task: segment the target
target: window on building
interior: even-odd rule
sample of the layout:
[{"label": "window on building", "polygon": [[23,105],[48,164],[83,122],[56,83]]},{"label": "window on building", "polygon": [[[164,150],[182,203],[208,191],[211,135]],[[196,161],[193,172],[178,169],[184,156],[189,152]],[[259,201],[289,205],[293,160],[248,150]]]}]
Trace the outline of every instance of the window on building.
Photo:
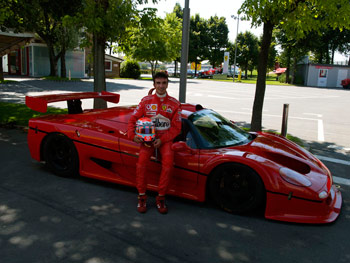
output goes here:
[{"label": "window on building", "polygon": [[105,71],[112,71],[112,61],[110,60],[105,60]]}]

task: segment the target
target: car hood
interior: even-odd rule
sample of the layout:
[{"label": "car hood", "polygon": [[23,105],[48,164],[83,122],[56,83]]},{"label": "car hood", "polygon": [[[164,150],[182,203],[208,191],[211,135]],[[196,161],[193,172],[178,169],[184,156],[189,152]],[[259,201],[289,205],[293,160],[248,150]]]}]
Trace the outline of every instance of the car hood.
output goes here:
[{"label": "car hood", "polygon": [[277,169],[284,167],[291,169],[307,177],[312,182],[314,190],[324,188],[328,181],[332,183],[331,175],[329,171],[321,161],[320,161],[310,153],[301,147],[281,136],[267,133],[256,133],[256,138],[246,145],[242,145],[237,147],[231,147],[224,150],[226,155],[236,155],[238,154],[233,152],[239,150],[245,153],[245,156],[257,156],[260,158],[256,158],[261,164],[270,165],[272,161]]}]

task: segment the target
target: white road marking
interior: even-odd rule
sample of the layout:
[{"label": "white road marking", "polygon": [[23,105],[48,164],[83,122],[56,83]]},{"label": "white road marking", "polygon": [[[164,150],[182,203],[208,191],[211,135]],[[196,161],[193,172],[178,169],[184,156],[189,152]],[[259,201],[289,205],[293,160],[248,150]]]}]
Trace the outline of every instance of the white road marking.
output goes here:
[{"label": "white road marking", "polygon": [[315,155],[319,160],[331,162],[339,164],[347,165],[350,166],[350,161],[349,161],[338,159],[327,157],[325,156]]},{"label": "white road marking", "polygon": [[[318,123],[318,141],[323,142],[325,141],[324,133],[324,129],[323,120],[312,118],[296,117],[290,116],[287,118],[292,119],[304,120],[317,121]],[[251,115],[251,112],[240,112],[234,111],[216,110],[219,112],[226,113],[243,114],[247,115]],[[271,117],[275,117],[282,118],[282,116],[280,115],[264,114],[264,116]],[[247,109],[245,108],[240,108],[243,109]],[[317,114],[321,116],[323,115]]]},{"label": "white road marking", "polygon": [[318,141],[324,142],[325,140],[324,135],[324,131],[323,120],[319,119],[318,122]]},{"label": "white road marking", "polygon": [[323,117],[322,114],[310,113],[303,113],[304,115],[308,115],[315,116],[321,118]]},{"label": "white road marking", "polygon": [[339,184],[350,186],[350,179],[347,179],[339,177],[333,176],[333,182]]}]

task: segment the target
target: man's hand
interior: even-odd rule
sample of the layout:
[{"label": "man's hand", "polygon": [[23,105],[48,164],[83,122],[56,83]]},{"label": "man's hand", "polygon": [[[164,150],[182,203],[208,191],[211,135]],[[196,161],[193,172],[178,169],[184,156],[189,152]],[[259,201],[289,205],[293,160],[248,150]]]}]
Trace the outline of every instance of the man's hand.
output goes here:
[{"label": "man's hand", "polygon": [[138,143],[142,143],[143,141],[141,138],[136,135],[135,135],[133,139],[134,142]]},{"label": "man's hand", "polygon": [[153,143],[154,148],[159,148],[160,147],[162,143],[160,139],[156,139]]}]

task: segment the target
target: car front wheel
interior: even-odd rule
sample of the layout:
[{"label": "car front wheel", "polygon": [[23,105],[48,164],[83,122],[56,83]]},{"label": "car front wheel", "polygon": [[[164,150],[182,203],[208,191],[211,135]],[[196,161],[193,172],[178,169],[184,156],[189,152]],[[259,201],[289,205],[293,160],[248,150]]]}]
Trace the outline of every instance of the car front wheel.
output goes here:
[{"label": "car front wheel", "polygon": [[50,134],[45,140],[43,146],[43,158],[48,168],[53,171],[56,175],[66,177],[73,176],[78,174],[79,164],[79,159],[77,151],[73,142],[66,136],[62,134]]},{"label": "car front wheel", "polygon": [[254,170],[247,166],[236,163],[228,163],[220,166],[215,169],[212,174],[209,181],[209,192],[211,197],[219,207],[231,213],[243,214],[255,211],[257,209],[264,203],[265,197],[265,190],[264,185],[259,175]]}]

